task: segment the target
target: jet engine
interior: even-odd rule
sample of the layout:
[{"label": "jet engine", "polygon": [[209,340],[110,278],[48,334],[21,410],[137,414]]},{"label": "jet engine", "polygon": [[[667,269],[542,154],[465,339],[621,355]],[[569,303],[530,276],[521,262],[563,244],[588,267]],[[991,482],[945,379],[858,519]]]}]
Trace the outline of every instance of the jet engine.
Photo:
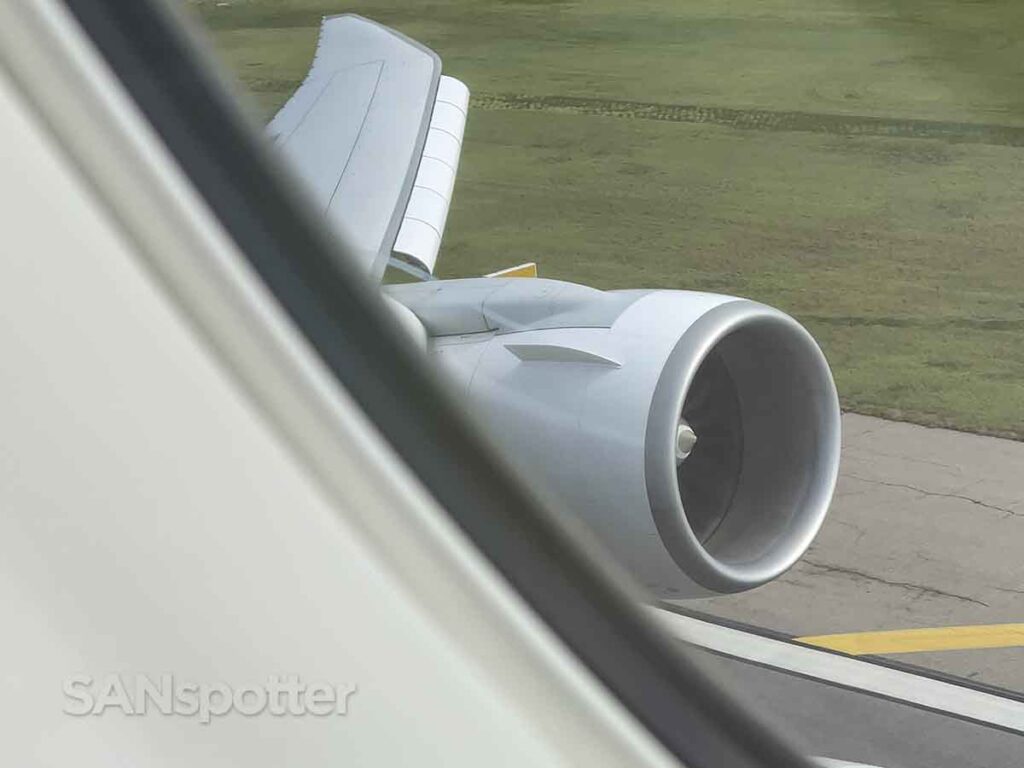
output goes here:
[{"label": "jet engine", "polygon": [[840,448],[840,413],[834,383],[826,360],[810,334],[792,318],[763,304],[727,296],[683,291],[600,291],[569,283],[532,279],[475,279],[392,286],[387,293],[414,313],[428,330],[430,352],[449,371],[494,440],[559,509],[583,522],[623,565],[660,597],[689,597],[738,592],[764,584],[789,569],[804,554],[824,520],[837,478]]}]

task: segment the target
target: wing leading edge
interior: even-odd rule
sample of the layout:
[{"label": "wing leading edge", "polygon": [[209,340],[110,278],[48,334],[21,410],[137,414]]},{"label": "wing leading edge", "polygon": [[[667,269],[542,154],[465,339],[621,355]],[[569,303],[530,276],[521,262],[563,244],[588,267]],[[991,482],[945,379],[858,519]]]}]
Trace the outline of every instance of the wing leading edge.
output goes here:
[{"label": "wing leading edge", "polygon": [[375,280],[380,278],[393,256],[423,271],[431,273],[436,262],[455,180],[469,99],[468,89],[458,80],[441,76],[441,61],[434,52],[396,32],[354,14],[324,18],[313,64],[303,83],[267,127],[272,139],[281,147],[325,219],[346,237],[361,265]]}]

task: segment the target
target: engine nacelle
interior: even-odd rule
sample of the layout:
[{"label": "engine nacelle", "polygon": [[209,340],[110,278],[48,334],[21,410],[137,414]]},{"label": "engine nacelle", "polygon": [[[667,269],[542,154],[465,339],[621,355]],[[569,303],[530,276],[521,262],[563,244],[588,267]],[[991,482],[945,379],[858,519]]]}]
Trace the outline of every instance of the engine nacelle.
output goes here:
[{"label": "engine nacelle", "polygon": [[455,377],[495,438],[521,468],[567,512],[585,523],[628,570],[661,597],[680,597],[730,593],[756,587],[782,574],[804,554],[825,518],[837,478],[840,448],[840,411],[831,372],[813,337],[792,318],[765,305],[726,296],[678,291],[599,291],[571,284],[538,280],[469,280],[400,287],[391,294],[411,308],[432,335],[432,351]]}]

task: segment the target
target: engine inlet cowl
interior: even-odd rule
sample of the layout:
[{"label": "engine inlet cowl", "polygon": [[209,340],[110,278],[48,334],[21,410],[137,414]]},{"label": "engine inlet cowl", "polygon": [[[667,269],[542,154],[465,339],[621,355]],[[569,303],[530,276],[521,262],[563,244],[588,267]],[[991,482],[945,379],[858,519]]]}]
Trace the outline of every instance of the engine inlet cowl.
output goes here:
[{"label": "engine inlet cowl", "polygon": [[[712,593],[734,592],[758,586],[782,574],[802,556],[825,519],[838,473],[840,425],[838,401],[829,367],[814,340],[792,317],[748,300],[721,304],[700,317],[684,333],[666,361],[652,399],[645,448],[645,473],[652,514],[663,542],[673,559],[694,581]],[[678,443],[681,424],[693,433],[692,449],[681,458]]]}]

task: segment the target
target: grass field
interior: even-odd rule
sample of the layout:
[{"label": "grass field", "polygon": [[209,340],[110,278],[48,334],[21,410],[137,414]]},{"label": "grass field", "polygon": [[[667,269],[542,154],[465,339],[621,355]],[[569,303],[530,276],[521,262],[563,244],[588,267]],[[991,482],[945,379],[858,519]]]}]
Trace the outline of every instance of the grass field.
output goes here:
[{"label": "grass field", "polygon": [[192,2],[224,59],[248,90],[261,120],[271,115],[305,74],[322,14],[355,11],[386,23],[436,48],[448,72],[466,81],[474,94],[460,174],[439,269],[442,276],[475,275],[528,260],[538,260],[542,275],[609,287],[691,288],[735,293],[776,305],[802,320],[819,339],[834,368],[845,408],[859,412],[1024,438],[1024,135],[1024,4],[1016,0],[941,1],[789,0],[510,2],[313,2],[309,0],[234,0],[230,3]]}]

